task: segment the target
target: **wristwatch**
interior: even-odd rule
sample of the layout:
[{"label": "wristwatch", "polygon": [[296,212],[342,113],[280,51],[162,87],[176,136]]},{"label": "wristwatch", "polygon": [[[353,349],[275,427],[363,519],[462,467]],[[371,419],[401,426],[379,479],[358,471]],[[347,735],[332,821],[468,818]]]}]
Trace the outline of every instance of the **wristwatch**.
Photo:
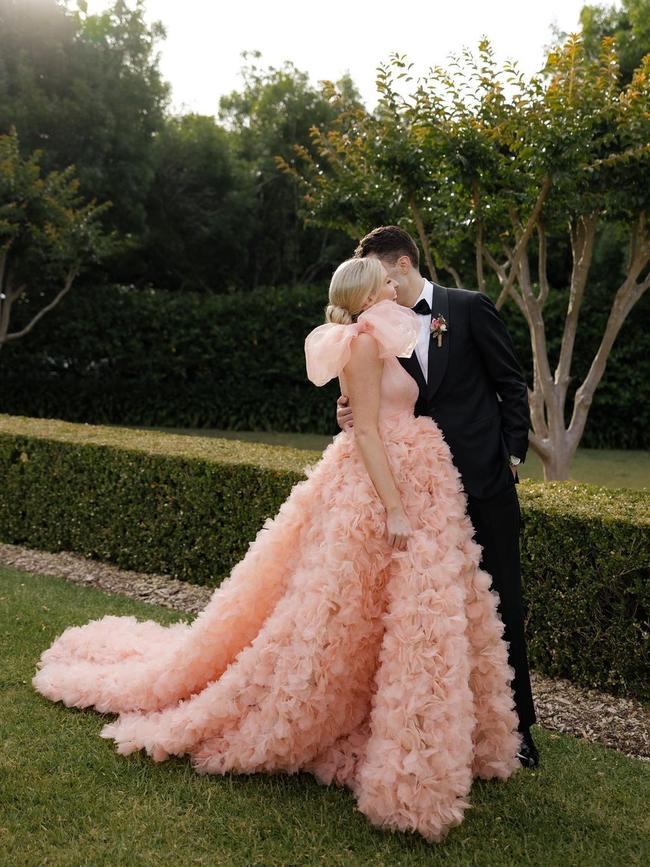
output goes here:
[{"label": "wristwatch", "polygon": [[518,457],[513,455],[509,455],[509,461],[511,465],[516,467],[517,466],[521,464],[521,458]]}]

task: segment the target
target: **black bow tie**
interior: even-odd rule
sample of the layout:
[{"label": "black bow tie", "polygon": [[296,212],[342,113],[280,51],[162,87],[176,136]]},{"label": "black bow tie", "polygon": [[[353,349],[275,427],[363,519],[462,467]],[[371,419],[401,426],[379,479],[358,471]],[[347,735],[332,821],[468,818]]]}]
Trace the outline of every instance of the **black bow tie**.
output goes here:
[{"label": "black bow tie", "polygon": [[426,299],[422,298],[417,303],[414,307],[411,308],[415,313],[423,315],[431,315],[432,311]]}]

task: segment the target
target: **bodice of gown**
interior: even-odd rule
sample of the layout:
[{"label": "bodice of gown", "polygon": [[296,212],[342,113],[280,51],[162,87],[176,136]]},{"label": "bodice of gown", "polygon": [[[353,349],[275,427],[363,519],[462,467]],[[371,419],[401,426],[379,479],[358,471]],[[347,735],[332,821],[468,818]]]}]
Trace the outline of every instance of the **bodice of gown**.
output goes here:
[{"label": "bodice of gown", "polygon": [[318,386],[322,386],[340,374],[350,358],[352,343],[360,333],[368,332],[377,340],[380,356],[384,361],[380,390],[380,401],[379,416],[380,421],[405,413],[412,414],[418,395],[418,386],[398,361],[396,357],[410,357],[416,345],[420,328],[419,317],[413,311],[389,300],[385,300],[373,305],[359,316],[356,323],[346,325],[326,323],[314,329],[305,339],[305,351],[308,379]]}]

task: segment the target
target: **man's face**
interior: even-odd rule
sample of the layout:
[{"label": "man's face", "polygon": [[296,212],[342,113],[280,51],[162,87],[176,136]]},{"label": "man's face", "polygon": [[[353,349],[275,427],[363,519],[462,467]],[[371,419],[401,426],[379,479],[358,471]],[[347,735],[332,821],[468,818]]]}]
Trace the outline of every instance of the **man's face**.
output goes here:
[{"label": "man's face", "polygon": [[399,258],[393,263],[372,253],[367,258],[375,258],[379,259],[385,270],[388,276],[394,283],[397,295],[397,303],[402,304],[404,303],[403,299],[406,291],[404,285],[406,273],[411,266],[408,256],[403,256]]}]

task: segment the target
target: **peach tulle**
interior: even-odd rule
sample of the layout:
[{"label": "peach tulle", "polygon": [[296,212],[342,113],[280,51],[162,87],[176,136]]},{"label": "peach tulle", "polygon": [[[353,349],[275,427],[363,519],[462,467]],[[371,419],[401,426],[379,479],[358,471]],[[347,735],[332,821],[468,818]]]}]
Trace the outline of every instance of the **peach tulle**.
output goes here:
[{"label": "peach tulle", "polygon": [[371,307],[359,315],[357,323],[347,325],[326,323],[314,329],[305,339],[305,352],[308,379],[320,387],[339,374],[350,359],[352,341],[357,335],[364,332],[372,333],[377,341],[381,358],[410,356],[417,342],[419,331],[419,320],[417,314],[390,301],[385,300]]},{"label": "peach tulle", "polygon": [[131,617],[109,616],[66,629],[40,657],[32,685],[50,700],[120,715],[101,729],[101,736],[114,741],[121,755],[144,749],[156,761],[187,754],[198,773],[310,772],[323,784],[345,785],[354,792],[358,807],[377,827],[416,832],[436,842],[462,820],[473,777],[507,779],[518,766],[519,735],[510,684],[513,676],[491,579],[482,569],[459,477],[438,427],[428,418],[412,416],[417,387],[393,356],[409,348],[415,333],[414,314],[385,301],[366,312],[360,325],[332,326],[305,346],[312,373],[320,365],[311,352],[323,353],[322,377],[344,360],[351,341],[362,329],[373,333],[385,352],[380,429],[392,471],[414,531],[405,552],[393,552],[385,538],[385,512],[365,469],[352,433],[339,433],[272,518],[267,519],[245,555],[193,622],[165,626]]}]

